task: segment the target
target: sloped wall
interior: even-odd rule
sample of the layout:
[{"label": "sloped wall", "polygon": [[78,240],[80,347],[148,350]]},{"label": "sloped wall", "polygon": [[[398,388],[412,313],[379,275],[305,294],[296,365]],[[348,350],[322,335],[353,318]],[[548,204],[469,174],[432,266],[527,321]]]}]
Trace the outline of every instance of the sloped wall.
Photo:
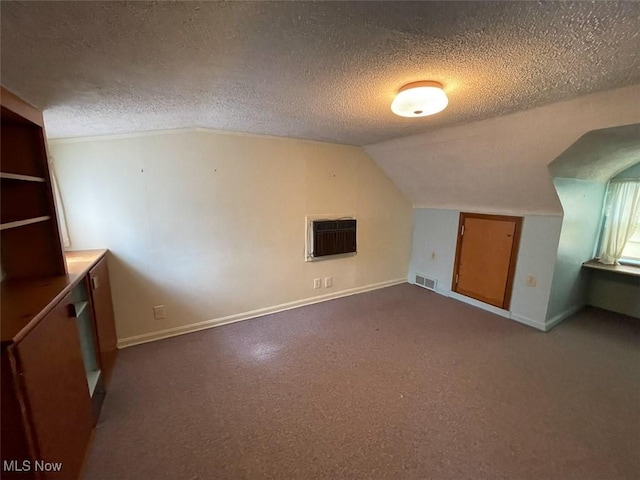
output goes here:
[{"label": "sloped wall", "polygon": [[[552,280],[559,256],[559,264],[572,253],[563,247],[558,251],[563,209],[546,166],[589,130],[636,123],[640,121],[637,99],[640,95],[640,85],[588,96],[502,117],[367,146],[366,150],[410,199],[414,207],[414,226],[412,256],[409,274],[410,283],[415,272],[436,275],[445,295],[450,288],[456,237],[451,225],[457,225],[456,216],[461,211],[525,216],[509,317],[542,329],[549,328],[559,315],[576,305],[584,305],[584,289],[574,290],[569,279],[580,275],[578,267],[555,274],[554,287],[559,289],[551,303]],[[524,284],[528,275],[537,276],[537,285],[533,288]],[[565,239],[575,239],[573,228],[565,231]],[[445,253],[431,261],[431,251]],[[593,235],[593,220],[584,227]],[[583,239],[588,250],[593,248],[590,239]],[[593,198],[594,206],[600,200]]]},{"label": "sloped wall", "polygon": [[569,178],[603,182],[607,182],[609,179],[638,161],[640,149],[640,124],[627,125],[589,131],[582,136],[548,165],[549,172],[555,178]]},{"label": "sloped wall", "polygon": [[[635,85],[488,120],[443,129],[367,146],[366,150],[410,200],[414,207],[447,208],[471,211],[513,214],[531,213],[538,214],[556,214],[563,213],[546,166],[589,130],[640,123],[640,108],[636,105],[640,94],[640,85]],[[429,117],[422,119],[407,119],[408,122],[423,121],[428,125]]]},{"label": "sloped wall", "polygon": [[618,179],[625,178],[640,179],[640,149],[638,149],[636,158],[638,159],[638,163],[616,174],[613,178]]},{"label": "sloped wall", "polygon": [[[118,334],[122,344],[131,344],[340,295],[406,279],[411,231],[411,207],[408,201],[361,148],[275,138],[193,131],[111,138],[55,141],[50,145],[67,214],[73,249],[104,248],[111,249],[110,265]],[[305,263],[305,216],[315,214],[358,215],[358,254],[352,257]],[[313,278],[333,277],[331,288],[313,289]],[[152,312],[153,305],[165,304],[168,319],[154,320]]]}]

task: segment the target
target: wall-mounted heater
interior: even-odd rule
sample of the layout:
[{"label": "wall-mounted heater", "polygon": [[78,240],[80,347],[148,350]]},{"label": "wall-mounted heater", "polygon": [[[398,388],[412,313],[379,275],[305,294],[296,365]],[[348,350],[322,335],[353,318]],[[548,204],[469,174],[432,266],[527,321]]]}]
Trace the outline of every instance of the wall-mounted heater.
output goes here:
[{"label": "wall-mounted heater", "polygon": [[357,220],[353,218],[348,219],[314,220],[310,222],[310,258],[315,259],[336,255],[356,253],[357,247],[356,238]]}]

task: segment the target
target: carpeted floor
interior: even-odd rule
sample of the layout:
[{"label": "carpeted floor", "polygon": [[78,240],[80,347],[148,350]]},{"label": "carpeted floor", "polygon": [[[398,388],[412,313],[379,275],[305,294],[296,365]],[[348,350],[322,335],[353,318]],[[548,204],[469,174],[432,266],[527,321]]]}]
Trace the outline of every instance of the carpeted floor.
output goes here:
[{"label": "carpeted floor", "polygon": [[414,286],[405,284],[122,350],[85,468],[85,480],[240,479],[589,479],[640,479],[640,320],[592,308],[585,309],[546,334]]}]

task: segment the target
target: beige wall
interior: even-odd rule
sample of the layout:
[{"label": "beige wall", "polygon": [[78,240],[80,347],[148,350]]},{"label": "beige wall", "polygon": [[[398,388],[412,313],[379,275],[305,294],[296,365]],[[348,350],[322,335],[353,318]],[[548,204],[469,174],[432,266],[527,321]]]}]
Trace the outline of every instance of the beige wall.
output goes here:
[{"label": "beige wall", "polygon": [[[411,237],[411,205],[362,148],[275,138],[219,133],[199,130],[120,137],[51,141],[50,146],[66,210],[73,249],[108,247],[114,253],[110,261],[118,334],[122,344],[129,344],[304,303],[406,278]],[[304,262],[305,214],[356,214],[358,219],[358,256],[315,262]],[[313,278],[333,276],[332,288],[313,289]],[[168,319],[154,320],[152,306],[166,305]]]}]

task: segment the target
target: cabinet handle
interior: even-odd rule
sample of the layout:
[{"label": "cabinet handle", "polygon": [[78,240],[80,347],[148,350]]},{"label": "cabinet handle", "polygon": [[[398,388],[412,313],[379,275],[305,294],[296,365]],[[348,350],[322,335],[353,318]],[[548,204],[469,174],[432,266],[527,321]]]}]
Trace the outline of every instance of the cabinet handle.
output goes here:
[{"label": "cabinet handle", "polygon": [[99,286],[99,281],[98,277],[91,277],[91,281],[92,287],[94,290],[98,288]]}]

